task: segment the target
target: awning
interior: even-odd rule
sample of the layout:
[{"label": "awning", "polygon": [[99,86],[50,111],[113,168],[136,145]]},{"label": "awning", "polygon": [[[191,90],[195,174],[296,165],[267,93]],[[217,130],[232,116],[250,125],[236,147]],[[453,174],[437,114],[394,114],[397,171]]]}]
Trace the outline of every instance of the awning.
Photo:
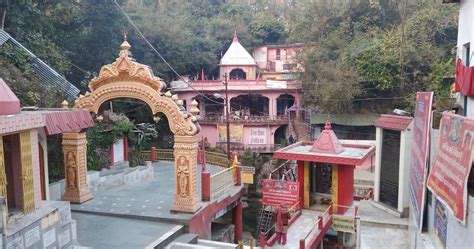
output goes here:
[{"label": "awning", "polygon": [[90,127],[94,126],[94,122],[88,110],[66,110],[64,111],[57,111],[45,112],[44,115],[46,122],[45,130],[47,135],[51,135],[58,134],[70,131],[79,130]]},{"label": "awning", "polygon": [[[373,126],[375,121],[381,114],[330,114],[330,120],[331,124],[343,125],[352,126]],[[325,124],[327,120],[327,114],[311,114],[311,123],[316,125],[321,124]]]},{"label": "awning", "polygon": [[382,115],[381,117],[376,120],[374,125],[381,128],[394,130],[403,131],[407,129],[413,119],[412,117],[401,116],[391,115]]}]

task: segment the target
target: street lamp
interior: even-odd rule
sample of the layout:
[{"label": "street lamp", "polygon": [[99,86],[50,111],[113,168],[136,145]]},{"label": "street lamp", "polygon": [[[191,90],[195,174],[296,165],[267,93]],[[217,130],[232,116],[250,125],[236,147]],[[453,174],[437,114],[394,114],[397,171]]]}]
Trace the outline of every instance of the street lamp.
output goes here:
[{"label": "street lamp", "polygon": [[225,110],[226,134],[226,145],[227,149],[226,150],[228,162],[228,163],[229,168],[231,164],[230,145],[230,125],[229,114],[228,95],[228,76],[226,72],[223,76],[224,77],[224,81],[222,82],[225,87],[225,97],[222,97],[220,94],[216,93],[213,96],[217,98],[221,98],[225,100],[224,106]]}]

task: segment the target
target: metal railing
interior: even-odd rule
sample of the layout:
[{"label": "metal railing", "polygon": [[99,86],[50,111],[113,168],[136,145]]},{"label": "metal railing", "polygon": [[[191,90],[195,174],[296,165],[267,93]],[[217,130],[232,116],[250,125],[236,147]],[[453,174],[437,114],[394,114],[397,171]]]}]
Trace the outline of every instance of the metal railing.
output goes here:
[{"label": "metal railing", "polygon": [[288,160],[281,164],[273,170],[271,172],[269,176],[270,179],[281,180],[295,181],[297,180],[296,173],[296,163],[292,160]]},{"label": "metal railing", "polygon": [[156,149],[156,154],[157,160],[168,161],[174,161],[174,150],[172,149]]},{"label": "metal railing", "polygon": [[[323,235],[320,233],[325,233],[324,229],[326,228],[328,229],[330,224],[332,223],[333,209],[333,204],[331,203],[328,207],[322,214],[318,216],[318,218],[316,222],[303,238],[304,239],[300,239],[300,244],[299,248],[302,249],[309,248],[313,248],[311,247],[313,243],[318,244],[318,242],[316,238],[320,237],[322,241]],[[310,245],[308,246],[310,247],[306,247],[306,244]],[[312,232],[316,230],[315,234]]]},{"label": "metal railing", "polygon": [[151,151],[141,151],[140,155],[143,160],[146,161],[152,161],[151,158]]},{"label": "metal railing", "polygon": [[[244,116],[231,115],[229,119],[230,123],[239,123],[246,124],[250,123],[255,124],[255,123],[262,124],[287,124],[289,121],[288,117],[284,115],[271,115],[273,116],[265,115],[242,115]],[[216,114],[207,114],[209,115],[200,116],[198,119],[199,122],[206,123],[206,122],[211,123],[226,122],[226,119],[224,115]]]},{"label": "metal railing", "polygon": [[[173,149],[153,149],[152,147],[152,150],[142,151],[141,154],[141,158],[145,161],[174,161],[174,153]],[[224,167],[228,167],[228,162],[227,155],[222,153],[206,151],[206,163],[209,164],[216,166]]]},{"label": "metal railing", "polygon": [[236,168],[232,167],[231,168],[227,168],[215,174],[211,175],[210,179],[211,199],[215,199],[217,198],[227,191],[230,187],[235,185],[235,179],[234,175],[235,173],[235,169]]},{"label": "metal railing", "polygon": [[207,164],[216,165],[214,166],[228,167],[229,163],[227,156],[227,154],[220,153],[216,152],[211,152],[207,151],[205,152],[206,162]]},{"label": "metal railing", "polygon": [[[253,144],[233,143],[231,141],[230,147],[231,151],[241,151],[250,150],[254,152],[272,152],[277,150],[283,147],[283,145],[277,144]],[[216,145],[217,148],[226,149],[226,142],[217,142]]]}]

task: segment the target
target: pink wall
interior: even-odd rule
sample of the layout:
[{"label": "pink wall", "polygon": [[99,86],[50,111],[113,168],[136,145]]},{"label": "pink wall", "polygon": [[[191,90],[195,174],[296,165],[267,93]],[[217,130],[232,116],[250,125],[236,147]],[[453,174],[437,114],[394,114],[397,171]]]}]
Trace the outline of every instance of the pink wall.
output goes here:
[{"label": "pink wall", "polygon": [[217,138],[217,125],[215,124],[207,125],[209,124],[202,124],[201,126],[201,130],[199,135],[198,135],[200,140],[202,136],[202,138],[207,138],[208,141],[211,145],[211,147],[215,147],[216,146]]},{"label": "pink wall", "polygon": [[[275,63],[275,71],[280,72],[278,71],[283,71],[283,64],[297,64],[297,59],[296,57],[299,52],[300,54],[301,47],[279,47],[281,48],[273,47],[268,47],[266,46],[255,49],[254,53],[254,57],[257,64],[259,68],[269,70],[268,66],[270,61]],[[277,52],[278,48],[280,51],[280,57],[277,61]],[[298,64],[299,68],[302,66]]]}]

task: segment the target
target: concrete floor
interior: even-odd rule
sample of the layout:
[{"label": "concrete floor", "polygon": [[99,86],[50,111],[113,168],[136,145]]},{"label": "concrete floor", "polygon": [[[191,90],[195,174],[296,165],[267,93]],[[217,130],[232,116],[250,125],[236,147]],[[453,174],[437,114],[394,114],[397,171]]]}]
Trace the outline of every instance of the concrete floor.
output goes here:
[{"label": "concrete floor", "polygon": [[322,213],[318,211],[306,209],[303,209],[300,217],[289,227],[287,235],[287,244],[283,246],[276,243],[270,248],[274,248],[283,249],[283,248],[292,249],[299,248],[299,243],[300,239],[304,239],[305,235],[309,233],[311,234],[307,237],[310,237],[318,231],[316,222],[318,215]]},{"label": "concrete floor", "polygon": [[[189,221],[194,215],[182,213],[178,214],[170,212],[174,197],[174,187],[175,183],[173,162],[159,162],[154,164],[154,179],[147,181],[134,184],[121,186],[114,188],[92,192],[94,199],[82,204],[71,204],[71,208],[73,212],[84,212],[88,213],[117,215],[121,216],[161,221],[171,220],[176,221]],[[219,172],[223,168],[209,165],[205,168],[212,174]],[[198,176],[198,181],[197,185],[201,187],[200,167],[199,165]],[[202,202],[203,207],[208,203]],[[200,196],[200,187],[197,188]]]},{"label": "concrete floor", "polygon": [[359,204],[359,212],[358,212],[361,222],[360,233],[361,231],[361,249],[376,249],[380,248],[395,249],[404,249],[408,248],[408,218],[399,218],[393,215],[383,211],[372,205],[370,201],[362,201],[357,204]]},{"label": "concrete floor", "polygon": [[95,215],[79,213],[73,213],[71,217],[77,221],[77,226],[78,242],[81,246],[100,249],[120,249],[143,248],[153,243],[158,238],[164,235],[170,230],[171,230],[178,225],[130,219]]}]

